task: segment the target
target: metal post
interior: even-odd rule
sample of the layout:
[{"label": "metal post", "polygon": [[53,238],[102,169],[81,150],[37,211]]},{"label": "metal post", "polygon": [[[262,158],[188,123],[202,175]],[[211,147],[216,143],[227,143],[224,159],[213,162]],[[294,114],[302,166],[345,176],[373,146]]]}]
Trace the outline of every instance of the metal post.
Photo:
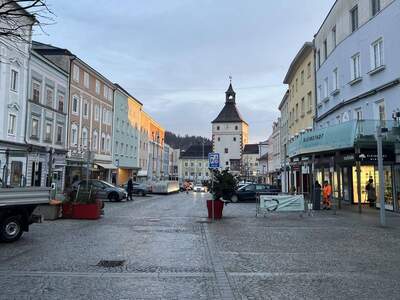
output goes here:
[{"label": "metal post", "polygon": [[7,187],[9,174],[8,174],[9,172],[9,168],[8,170],[9,164],[9,150],[8,148],[5,152],[6,156],[6,159],[3,182],[3,188]]},{"label": "metal post", "polygon": [[48,171],[48,187],[51,187],[52,183],[53,162],[53,148],[50,148],[49,153]]},{"label": "metal post", "polygon": [[87,153],[87,157],[86,174],[86,188],[88,191],[89,187],[89,170],[90,164],[91,154],[89,142],[88,140],[87,145],[87,149],[88,149]]},{"label": "metal post", "polygon": [[360,149],[357,145],[356,150],[356,164],[357,182],[357,186],[358,204],[358,211],[361,215],[362,211],[362,205],[361,200],[362,202],[361,195],[361,172],[360,154]]},{"label": "metal post", "polygon": [[380,213],[380,225],[382,226],[386,226],[386,215],[385,217],[386,210],[385,206],[384,189],[384,174],[383,159],[382,138],[382,130],[381,126],[378,126],[377,131],[377,152],[378,160],[379,182],[379,191]]},{"label": "metal post", "polygon": [[[213,194],[212,201],[212,222],[214,222],[214,210],[215,198]],[[214,194],[214,174],[212,171],[212,190]]]}]

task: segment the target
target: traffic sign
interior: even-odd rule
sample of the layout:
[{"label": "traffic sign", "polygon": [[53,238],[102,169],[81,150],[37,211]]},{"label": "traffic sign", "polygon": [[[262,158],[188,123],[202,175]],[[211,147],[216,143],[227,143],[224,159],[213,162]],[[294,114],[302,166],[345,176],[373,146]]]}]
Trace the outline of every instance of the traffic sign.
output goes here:
[{"label": "traffic sign", "polygon": [[219,153],[209,153],[208,157],[209,163],[209,168],[212,169],[218,169],[220,166],[220,157]]}]

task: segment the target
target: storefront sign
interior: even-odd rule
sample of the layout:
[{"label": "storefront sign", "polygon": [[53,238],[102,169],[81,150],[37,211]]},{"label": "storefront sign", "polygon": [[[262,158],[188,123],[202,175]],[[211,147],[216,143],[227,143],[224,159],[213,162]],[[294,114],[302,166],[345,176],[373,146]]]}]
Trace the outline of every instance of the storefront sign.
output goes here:
[{"label": "storefront sign", "polygon": [[345,123],[316,130],[312,132],[308,132],[301,135],[299,137],[289,144],[288,153],[290,157],[296,156],[304,154],[335,150],[340,149],[353,148],[356,135],[357,124],[356,121],[351,121]]}]

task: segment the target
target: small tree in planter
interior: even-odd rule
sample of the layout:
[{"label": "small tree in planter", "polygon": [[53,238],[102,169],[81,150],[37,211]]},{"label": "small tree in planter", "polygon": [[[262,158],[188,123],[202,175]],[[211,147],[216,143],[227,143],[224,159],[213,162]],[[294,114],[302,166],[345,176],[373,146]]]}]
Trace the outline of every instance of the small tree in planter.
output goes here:
[{"label": "small tree in planter", "polygon": [[207,201],[208,213],[210,219],[212,216],[212,206],[214,202],[214,216],[218,219],[222,218],[222,212],[224,204],[223,199],[227,200],[231,199],[232,195],[233,195],[237,185],[237,181],[233,175],[227,170],[220,171],[218,170],[212,170],[213,181],[209,182],[209,191],[211,192],[214,201],[210,200]]},{"label": "small tree in planter", "polygon": [[103,201],[99,200],[95,191],[90,188],[82,187],[78,187],[78,189],[70,191],[67,195],[66,200],[63,204],[63,218],[84,219],[98,219],[101,214],[101,210],[103,206]]}]

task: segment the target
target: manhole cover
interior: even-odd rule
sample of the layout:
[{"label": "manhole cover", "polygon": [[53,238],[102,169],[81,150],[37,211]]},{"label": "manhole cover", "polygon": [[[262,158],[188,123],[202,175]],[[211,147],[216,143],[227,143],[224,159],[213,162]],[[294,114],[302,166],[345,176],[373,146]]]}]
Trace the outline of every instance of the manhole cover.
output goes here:
[{"label": "manhole cover", "polygon": [[123,266],[125,264],[125,260],[101,260],[97,265],[97,266],[102,267],[108,268],[119,267]]}]

